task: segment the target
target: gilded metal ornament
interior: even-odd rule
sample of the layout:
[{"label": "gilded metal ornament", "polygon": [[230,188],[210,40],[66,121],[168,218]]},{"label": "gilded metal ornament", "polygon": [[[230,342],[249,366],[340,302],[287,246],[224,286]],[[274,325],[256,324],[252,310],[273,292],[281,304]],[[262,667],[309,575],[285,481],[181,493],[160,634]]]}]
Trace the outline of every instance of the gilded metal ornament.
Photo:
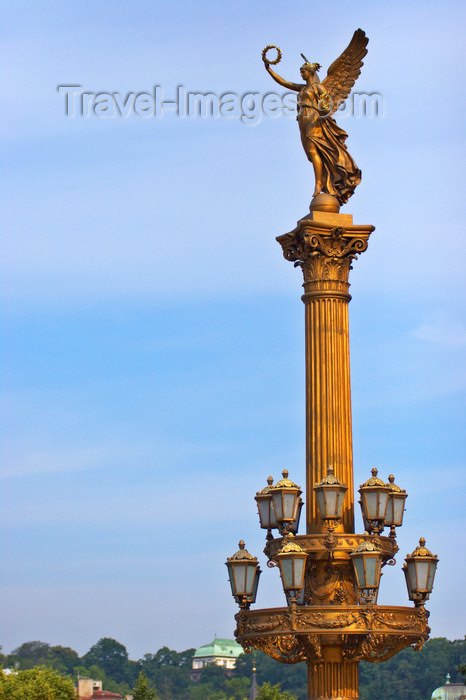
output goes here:
[{"label": "gilded metal ornament", "polygon": [[336,212],[339,205],[346,203],[361,180],[361,172],[348,152],[345,142],[347,137],[346,132],[338,126],[332,116],[349,95],[354,84],[359,75],[367,49],[368,39],[363,30],[357,29],[345,51],[331,64],[325,79],[321,82],[317,74],[321,64],[309,61],[302,55],[305,61],[299,70],[305,83],[295,83],[286,80],[273,71],[270,66],[280,61],[281,54],[280,50],[275,61],[267,59],[267,50],[278,47],[269,46],[261,53],[266,70],[279,85],[298,93],[298,121],[303,148],[314,169],[315,179],[314,198],[322,192],[336,199]]}]

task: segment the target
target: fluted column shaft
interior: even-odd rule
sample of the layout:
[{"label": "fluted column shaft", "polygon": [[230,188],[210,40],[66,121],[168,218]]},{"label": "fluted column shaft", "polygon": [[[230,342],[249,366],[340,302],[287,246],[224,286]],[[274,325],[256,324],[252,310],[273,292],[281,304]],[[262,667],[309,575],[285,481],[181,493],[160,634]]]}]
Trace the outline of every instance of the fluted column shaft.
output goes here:
[{"label": "fluted column shaft", "polygon": [[334,466],[336,477],[348,486],[340,531],[354,533],[354,506],[353,483],[351,404],[348,304],[350,300],[348,276],[353,260],[366,249],[372,226],[352,226],[352,216],[320,212],[301,220],[295,230],[277,238],[283,249],[285,258],[302,268],[304,279],[304,288],[306,351],[306,498],[307,534],[322,532],[323,528],[318,515],[316,499],[313,488],[326,474],[328,465]]},{"label": "fluted column shaft", "polygon": [[[312,661],[308,661],[308,678],[309,700],[354,700],[359,698],[359,683],[358,662],[346,662],[339,660],[329,660],[318,663]],[[329,652],[336,651],[336,656],[341,655],[340,650],[329,648]]]},{"label": "fluted column shaft", "polygon": [[[306,494],[308,533],[320,532],[321,528],[316,511],[316,504],[312,488],[326,473],[328,465],[332,465],[339,479],[352,491],[353,479],[350,378],[349,356],[348,296],[319,296],[315,295],[304,295],[305,308],[306,360],[306,426],[307,490]],[[345,532],[354,532],[354,507],[352,498],[346,498],[343,513],[343,528]]]}]

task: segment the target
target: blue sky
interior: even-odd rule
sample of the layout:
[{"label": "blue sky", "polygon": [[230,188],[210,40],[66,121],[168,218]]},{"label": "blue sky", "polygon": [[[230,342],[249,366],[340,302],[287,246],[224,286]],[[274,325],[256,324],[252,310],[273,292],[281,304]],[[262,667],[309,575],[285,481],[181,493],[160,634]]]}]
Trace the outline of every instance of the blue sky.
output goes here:
[{"label": "blue sky", "polygon": [[[7,164],[3,179],[3,351],[2,562],[2,640],[4,650],[33,639],[72,646],[82,654],[101,636],[116,637],[135,659],[164,645],[180,650],[232,635],[234,611],[223,563],[241,537],[257,556],[264,548],[253,497],[270,473],[276,478],[284,467],[304,486],[304,347],[300,273],[284,261],[274,237],[292,229],[307,209],[314,182],[293,117],[264,117],[253,127],[236,118],[181,119],[167,112],[162,118],[68,119],[56,85],[76,83],[93,92],[149,91],[161,84],[168,99],[180,83],[193,92],[273,92],[275,88],[259,59],[264,45],[277,43],[284,53],[278,72],[297,81],[301,51],[327,68],[360,26],[371,39],[358,90],[383,94],[384,118],[344,118],[349,149],[363,172],[363,182],[344,210],[358,222],[377,226],[368,250],[353,267],[350,309],[355,485],[365,481],[374,465],[408,491],[407,511],[399,539],[399,565],[422,534],[441,560],[430,608],[432,635],[456,638],[465,635],[465,609],[459,610],[457,592],[466,571],[457,558],[464,524],[464,412],[466,327],[463,308],[464,214],[462,206],[464,142],[462,76],[464,6],[459,2],[332,3],[287,2],[102,2],[3,2],[4,92],[1,137]],[[400,566],[383,575],[381,603],[407,604]],[[277,571],[265,569],[259,592],[259,606],[283,604]]]}]

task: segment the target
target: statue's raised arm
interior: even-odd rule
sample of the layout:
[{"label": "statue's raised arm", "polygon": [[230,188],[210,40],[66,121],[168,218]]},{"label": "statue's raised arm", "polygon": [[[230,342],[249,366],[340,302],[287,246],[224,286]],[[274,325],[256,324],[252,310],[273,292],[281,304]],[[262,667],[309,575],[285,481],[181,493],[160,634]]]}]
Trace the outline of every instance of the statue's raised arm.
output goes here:
[{"label": "statue's raised arm", "polygon": [[[274,65],[280,62],[282,54],[280,48],[273,45],[269,45],[263,50],[262,55],[262,59],[264,63],[265,67],[267,71],[276,82],[280,85],[286,88],[299,92],[304,86],[303,84],[299,84],[287,81],[270,68],[271,65]],[[276,59],[274,60],[267,59],[267,54],[270,49],[276,49],[277,53]]]},{"label": "statue's raised arm", "polygon": [[[266,69],[276,82],[285,87],[298,92],[298,121],[302,142],[306,155],[313,165],[315,177],[314,197],[324,193],[325,208],[337,212],[340,205],[346,203],[361,180],[361,172],[348,152],[345,144],[347,133],[337,125],[332,116],[339,106],[349,95],[363,64],[362,60],[367,53],[368,39],[363,30],[357,29],[346,49],[330,67],[327,76],[321,83],[317,75],[321,66],[317,63],[311,63],[302,55],[305,61],[300,70],[304,83],[300,84],[285,81],[269,67],[279,62],[281,58],[281,50],[274,46],[269,46],[264,49],[262,56]],[[273,48],[277,50],[277,57],[273,61],[267,59],[267,52]],[[318,204],[313,200],[315,209]]]}]

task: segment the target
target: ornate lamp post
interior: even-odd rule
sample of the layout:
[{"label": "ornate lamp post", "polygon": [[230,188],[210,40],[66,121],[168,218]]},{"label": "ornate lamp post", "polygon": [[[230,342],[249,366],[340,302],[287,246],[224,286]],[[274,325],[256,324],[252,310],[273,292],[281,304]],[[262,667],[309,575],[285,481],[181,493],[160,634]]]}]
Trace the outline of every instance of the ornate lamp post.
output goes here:
[{"label": "ornate lamp post", "polygon": [[[406,493],[396,486],[391,475],[387,484],[378,477],[376,468],[359,490],[365,534],[355,534],[348,309],[349,295],[349,273],[355,259],[366,250],[374,226],[354,224],[352,215],[339,213],[339,206],[345,203],[361,180],[361,174],[345,147],[346,135],[331,117],[341,100],[347,97],[360,72],[368,41],[362,30],[357,30],[344,53],[334,62],[322,83],[316,76],[320,66],[306,60],[301,68],[302,84],[286,81],[270,68],[282,58],[279,48],[274,62],[267,58],[269,47],[264,50],[263,59],[268,73],[280,84],[298,92],[298,120],[303,146],[314,168],[316,186],[308,215],[299,220],[295,229],[277,238],[286,259],[302,269],[304,281],[306,364],[306,534],[292,536],[298,529],[301,490],[286,473],[275,486],[270,476],[267,487],[256,494],[261,527],[268,531],[265,550],[269,566],[278,566],[287,603],[284,607],[248,610],[255,599],[259,574],[257,559],[245,552],[244,547],[227,561],[232,591],[241,608],[236,617],[236,638],[247,652],[257,648],[279,661],[290,664],[306,661],[308,670],[308,696],[310,700],[353,700],[359,698],[358,661],[385,661],[407,645],[419,649],[430,634],[424,604],[431,591],[438,558],[426,550],[424,540],[406,560],[404,568],[409,598],[416,605],[408,607],[376,605],[382,567],[393,563],[398,549],[394,530],[402,524]],[[385,526],[390,526],[390,536],[382,535]],[[277,538],[271,534],[276,527],[279,531]]]}]

